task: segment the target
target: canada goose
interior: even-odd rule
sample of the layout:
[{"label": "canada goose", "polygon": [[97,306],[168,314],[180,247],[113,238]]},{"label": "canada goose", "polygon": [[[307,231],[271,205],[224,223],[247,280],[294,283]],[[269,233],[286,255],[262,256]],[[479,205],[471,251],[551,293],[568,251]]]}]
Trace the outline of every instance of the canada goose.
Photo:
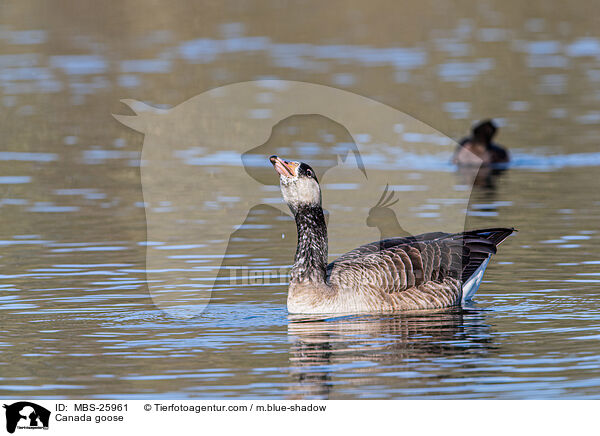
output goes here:
[{"label": "canada goose", "polygon": [[327,265],[328,248],[327,229],[321,204],[321,191],[315,174],[311,167],[304,163],[283,160],[276,156],[271,156],[270,160],[280,177],[280,185],[283,196],[295,218],[298,235],[298,241],[294,264],[291,270],[287,304],[289,313],[310,314],[377,312],[436,309],[458,305],[471,298],[481,282],[482,276],[492,254],[496,253],[496,246],[512,233],[515,229],[503,228],[476,230],[453,234],[437,232],[402,238],[392,238],[360,246]]},{"label": "canada goose", "polygon": [[508,151],[503,147],[491,141],[498,129],[494,122],[488,119],[480,122],[473,127],[471,136],[461,140],[453,158],[455,164],[468,166],[481,163],[483,165],[500,166],[498,165],[506,164],[511,160]]}]

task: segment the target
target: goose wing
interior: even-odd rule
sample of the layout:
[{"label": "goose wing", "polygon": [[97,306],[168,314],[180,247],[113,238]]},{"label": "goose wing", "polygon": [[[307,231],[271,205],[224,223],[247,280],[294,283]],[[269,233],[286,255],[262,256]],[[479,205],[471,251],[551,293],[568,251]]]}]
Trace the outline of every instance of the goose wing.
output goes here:
[{"label": "goose wing", "polygon": [[452,234],[437,232],[402,238],[393,238],[367,244],[350,251],[327,266],[327,282],[342,284],[348,287],[368,284],[388,293],[400,292],[431,281],[440,282],[447,278],[453,278],[465,282],[489,256],[496,253],[496,246],[512,233],[515,229],[485,229]]}]

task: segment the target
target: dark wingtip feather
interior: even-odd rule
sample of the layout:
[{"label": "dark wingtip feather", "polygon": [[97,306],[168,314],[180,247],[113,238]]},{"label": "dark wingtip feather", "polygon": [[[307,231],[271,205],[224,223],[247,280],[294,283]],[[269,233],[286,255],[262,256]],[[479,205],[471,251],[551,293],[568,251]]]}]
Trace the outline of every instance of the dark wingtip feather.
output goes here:
[{"label": "dark wingtip feather", "polygon": [[514,228],[491,228],[487,229],[483,229],[467,231],[462,234],[463,243],[469,254],[463,260],[464,264],[462,277],[464,282],[468,279],[482,263],[489,256],[496,253],[496,247],[502,243],[505,239],[516,231]]},{"label": "dark wingtip feather", "polygon": [[464,232],[464,235],[481,237],[482,238],[492,242],[496,247],[502,242],[509,236],[518,231],[512,227],[510,228],[493,228],[473,230]]}]

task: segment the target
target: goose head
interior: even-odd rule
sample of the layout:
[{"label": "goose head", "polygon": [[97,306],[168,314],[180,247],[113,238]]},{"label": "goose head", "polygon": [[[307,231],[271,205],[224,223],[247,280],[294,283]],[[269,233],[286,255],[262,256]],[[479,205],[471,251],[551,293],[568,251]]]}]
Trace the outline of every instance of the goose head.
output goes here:
[{"label": "goose head", "polygon": [[301,162],[289,161],[282,159],[277,156],[271,156],[270,160],[280,177],[280,186],[282,193],[284,199],[294,214],[303,206],[310,207],[321,207],[321,190],[314,170],[308,165]]}]

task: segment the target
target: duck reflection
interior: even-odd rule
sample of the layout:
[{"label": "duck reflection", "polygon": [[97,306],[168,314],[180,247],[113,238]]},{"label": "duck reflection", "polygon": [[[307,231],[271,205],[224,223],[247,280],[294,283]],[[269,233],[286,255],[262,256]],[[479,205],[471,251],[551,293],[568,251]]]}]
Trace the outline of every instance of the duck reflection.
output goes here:
[{"label": "duck reflection", "polygon": [[494,168],[493,166],[483,165],[480,167],[464,165],[458,165],[456,172],[458,179],[458,184],[467,185],[472,183],[474,187],[483,190],[492,191],[496,189],[498,181],[505,172],[508,167],[498,168]]},{"label": "duck reflection", "polygon": [[290,372],[297,382],[291,398],[309,398],[328,399],[334,386],[332,374],[340,371],[340,366],[347,366],[355,372],[361,371],[366,376],[379,372],[382,365],[398,367],[394,371],[414,371],[419,368],[419,362],[442,357],[470,357],[486,354],[494,348],[490,332],[490,326],[485,323],[484,311],[453,308],[442,311],[405,313],[397,315],[375,315],[323,318],[291,315],[287,330],[292,342],[290,350]]}]

